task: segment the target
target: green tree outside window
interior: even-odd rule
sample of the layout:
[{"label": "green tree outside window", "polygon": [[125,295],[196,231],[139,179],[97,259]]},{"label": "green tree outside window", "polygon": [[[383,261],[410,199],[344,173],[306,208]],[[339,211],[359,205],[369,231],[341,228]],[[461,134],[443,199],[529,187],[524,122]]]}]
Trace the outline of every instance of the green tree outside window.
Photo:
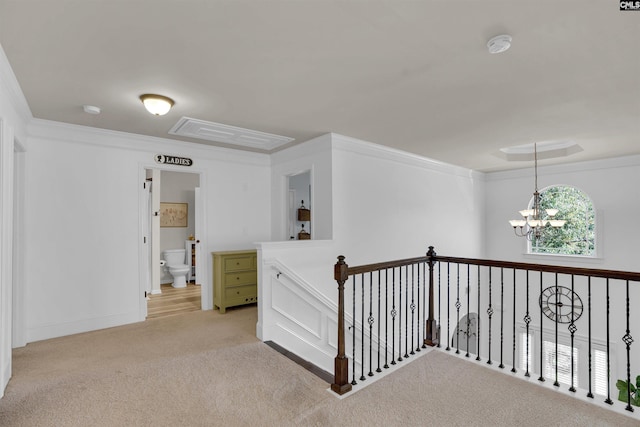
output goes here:
[{"label": "green tree outside window", "polygon": [[541,209],[555,208],[559,210],[556,219],[563,219],[567,221],[563,227],[557,228],[548,227],[543,237],[531,240],[530,253],[591,256],[595,255],[595,217],[593,205],[589,197],[577,188],[566,186],[552,186],[542,191],[540,197]]}]

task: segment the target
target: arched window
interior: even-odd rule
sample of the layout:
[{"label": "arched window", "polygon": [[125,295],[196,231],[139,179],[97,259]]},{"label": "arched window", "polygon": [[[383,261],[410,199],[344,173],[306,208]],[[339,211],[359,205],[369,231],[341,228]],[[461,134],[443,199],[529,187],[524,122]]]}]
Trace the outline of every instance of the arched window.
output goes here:
[{"label": "arched window", "polygon": [[557,219],[562,219],[567,221],[563,227],[548,229],[544,236],[538,239],[534,239],[530,242],[529,253],[536,254],[551,254],[589,256],[595,255],[595,215],[592,201],[585,193],[575,187],[567,186],[552,186],[540,191],[540,209],[547,209],[553,208],[558,209]]}]

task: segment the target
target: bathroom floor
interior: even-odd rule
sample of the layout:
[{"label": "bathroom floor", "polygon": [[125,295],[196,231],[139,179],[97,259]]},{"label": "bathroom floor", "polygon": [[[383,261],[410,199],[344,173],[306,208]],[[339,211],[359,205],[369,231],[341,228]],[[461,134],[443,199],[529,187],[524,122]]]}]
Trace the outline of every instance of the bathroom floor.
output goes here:
[{"label": "bathroom floor", "polygon": [[173,288],[170,283],[161,285],[162,294],[150,295],[147,304],[147,319],[167,316],[201,310],[201,287],[192,283],[188,283],[186,288]]}]

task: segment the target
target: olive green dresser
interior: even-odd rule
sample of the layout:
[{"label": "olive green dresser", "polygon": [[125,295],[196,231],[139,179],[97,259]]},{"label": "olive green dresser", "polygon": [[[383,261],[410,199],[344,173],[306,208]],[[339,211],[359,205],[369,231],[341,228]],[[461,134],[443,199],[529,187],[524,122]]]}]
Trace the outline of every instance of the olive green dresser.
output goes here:
[{"label": "olive green dresser", "polygon": [[226,308],[236,306],[258,302],[257,291],[257,254],[256,250],[244,250],[242,251],[234,251],[212,252],[213,264],[213,305],[219,309],[220,313],[225,313]]}]

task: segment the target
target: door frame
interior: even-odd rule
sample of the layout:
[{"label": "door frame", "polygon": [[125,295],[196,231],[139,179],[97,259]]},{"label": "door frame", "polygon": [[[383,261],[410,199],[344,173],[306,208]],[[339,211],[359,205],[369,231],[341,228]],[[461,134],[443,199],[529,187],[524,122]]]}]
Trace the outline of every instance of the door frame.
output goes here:
[{"label": "door frame", "polygon": [[[157,254],[153,257],[158,259],[145,260],[149,258],[146,253],[147,249],[145,241],[145,232],[144,215],[152,216],[145,195],[145,190],[142,184],[146,179],[146,169],[152,169],[166,171],[195,174],[199,176],[200,197],[196,202],[195,211],[195,232],[199,239],[201,248],[206,248],[207,225],[206,218],[207,195],[206,186],[206,170],[194,168],[186,169],[182,167],[149,162],[139,163],[139,170],[137,183],[139,195],[139,237],[138,241],[139,263],[139,312],[141,320],[145,320],[147,315],[147,301],[145,297],[146,285],[145,278],[150,268],[159,268],[161,255]],[[201,296],[201,310],[212,310],[212,286],[207,268],[202,268],[200,272]]]}]

